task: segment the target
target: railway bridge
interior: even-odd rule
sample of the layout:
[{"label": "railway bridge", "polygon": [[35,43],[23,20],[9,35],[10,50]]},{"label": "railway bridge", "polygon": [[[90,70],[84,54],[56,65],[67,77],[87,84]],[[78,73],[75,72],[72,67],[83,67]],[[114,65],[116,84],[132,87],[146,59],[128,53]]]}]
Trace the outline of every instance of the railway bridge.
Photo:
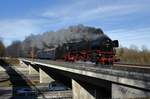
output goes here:
[{"label": "railway bridge", "polygon": [[142,68],[143,69],[133,68],[128,68],[130,69],[120,67],[116,68],[113,68],[116,66],[95,66],[94,64],[82,63],[71,63],[59,61],[42,60],[20,59],[20,63],[21,65],[28,66],[29,70],[29,74],[39,74],[40,76],[40,83],[49,83],[53,81],[59,81],[72,88],[73,95],[73,99],[101,99],[106,98],[104,99],[111,98],[115,98],[113,99],[120,98],[125,98],[123,99],[130,98],[150,98],[150,69]]}]

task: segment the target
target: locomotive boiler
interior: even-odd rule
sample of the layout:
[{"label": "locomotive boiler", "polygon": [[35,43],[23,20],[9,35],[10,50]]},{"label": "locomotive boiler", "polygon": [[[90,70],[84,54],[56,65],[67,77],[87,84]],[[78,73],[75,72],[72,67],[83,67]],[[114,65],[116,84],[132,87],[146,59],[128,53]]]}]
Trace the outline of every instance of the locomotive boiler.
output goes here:
[{"label": "locomotive boiler", "polygon": [[75,41],[66,44],[67,53],[64,56],[64,60],[67,61],[72,61],[72,62],[80,60],[84,61],[88,61],[95,62],[97,64],[101,64],[105,65],[107,64],[112,65],[116,60],[117,62],[116,55],[115,57],[116,52],[115,48],[119,46],[118,40],[116,40],[112,41],[108,36],[104,35],[98,35],[96,38],[87,40]]}]

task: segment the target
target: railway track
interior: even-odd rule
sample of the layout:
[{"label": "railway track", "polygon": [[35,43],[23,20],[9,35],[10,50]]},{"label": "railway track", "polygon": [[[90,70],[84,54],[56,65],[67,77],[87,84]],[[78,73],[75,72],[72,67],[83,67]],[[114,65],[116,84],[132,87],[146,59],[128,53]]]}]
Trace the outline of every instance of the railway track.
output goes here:
[{"label": "railway track", "polygon": [[121,63],[116,63],[113,65],[113,69],[121,70],[130,71],[136,72],[147,73],[149,74],[150,72],[150,65],[145,65],[135,64]]},{"label": "railway track", "polygon": [[[100,65],[95,65],[94,63],[86,62],[65,62],[61,60],[54,61],[52,60],[46,60],[37,59],[33,60],[38,62],[50,64],[63,66],[71,68],[77,68],[81,69],[82,67],[82,69],[91,70],[98,70],[104,68],[106,69],[109,68],[107,69],[120,70],[132,72],[135,72],[148,73],[149,75],[150,71],[150,65],[146,65],[134,64],[118,63],[116,63],[112,66],[108,65],[102,65],[98,64]],[[29,59],[29,60],[33,61],[30,59]]]},{"label": "railway track", "polygon": [[117,66],[122,67],[120,66],[124,67],[128,67],[131,68],[129,67],[134,68],[141,68],[150,69],[150,65],[146,64],[146,65],[139,64],[135,64],[123,63],[115,63],[114,66]]}]

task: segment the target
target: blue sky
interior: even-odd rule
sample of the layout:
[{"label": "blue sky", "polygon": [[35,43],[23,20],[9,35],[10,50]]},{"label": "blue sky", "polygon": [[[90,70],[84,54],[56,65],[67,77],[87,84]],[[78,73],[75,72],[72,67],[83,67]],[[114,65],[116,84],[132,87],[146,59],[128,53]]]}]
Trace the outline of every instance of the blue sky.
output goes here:
[{"label": "blue sky", "polygon": [[62,28],[66,28],[71,25],[83,24],[84,25],[102,28],[104,32],[113,39],[118,39],[122,45],[126,47],[130,47],[131,45],[135,45],[139,47],[143,45],[147,46],[150,50],[150,43],[149,45],[150,39],[150,0],[0,0],[0,36],[3,40],[6,45],[8,45],[14,40],[22,40],[27,36],[31,34],[37,34],[48,31],[53,30],[57,30]]}]

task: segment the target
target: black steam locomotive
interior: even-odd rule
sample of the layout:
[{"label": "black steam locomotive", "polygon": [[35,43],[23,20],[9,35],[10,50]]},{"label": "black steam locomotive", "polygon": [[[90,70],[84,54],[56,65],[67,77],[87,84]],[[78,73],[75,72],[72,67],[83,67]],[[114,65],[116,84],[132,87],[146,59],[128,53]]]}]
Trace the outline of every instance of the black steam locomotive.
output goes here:
[{"label": "black steam locomotive", "polygon": [[89,61],[97,63],[95,64],[100,64],[107,65],[105,64],[113,65],[114,62],[118,60],[115,55],[116,55],[116,51],[115,48],[119,46],[118,40],[116,40],[112,41],[108,36],[104,35],[97,35],[95,38],[87,39],[73,40],[68,43],[64,43],[63,45],[56,47],[48,51],[38,52],[37,55],[38,58],[55,59],[63,59],[63,60],[72,62],[79,61]]}]

